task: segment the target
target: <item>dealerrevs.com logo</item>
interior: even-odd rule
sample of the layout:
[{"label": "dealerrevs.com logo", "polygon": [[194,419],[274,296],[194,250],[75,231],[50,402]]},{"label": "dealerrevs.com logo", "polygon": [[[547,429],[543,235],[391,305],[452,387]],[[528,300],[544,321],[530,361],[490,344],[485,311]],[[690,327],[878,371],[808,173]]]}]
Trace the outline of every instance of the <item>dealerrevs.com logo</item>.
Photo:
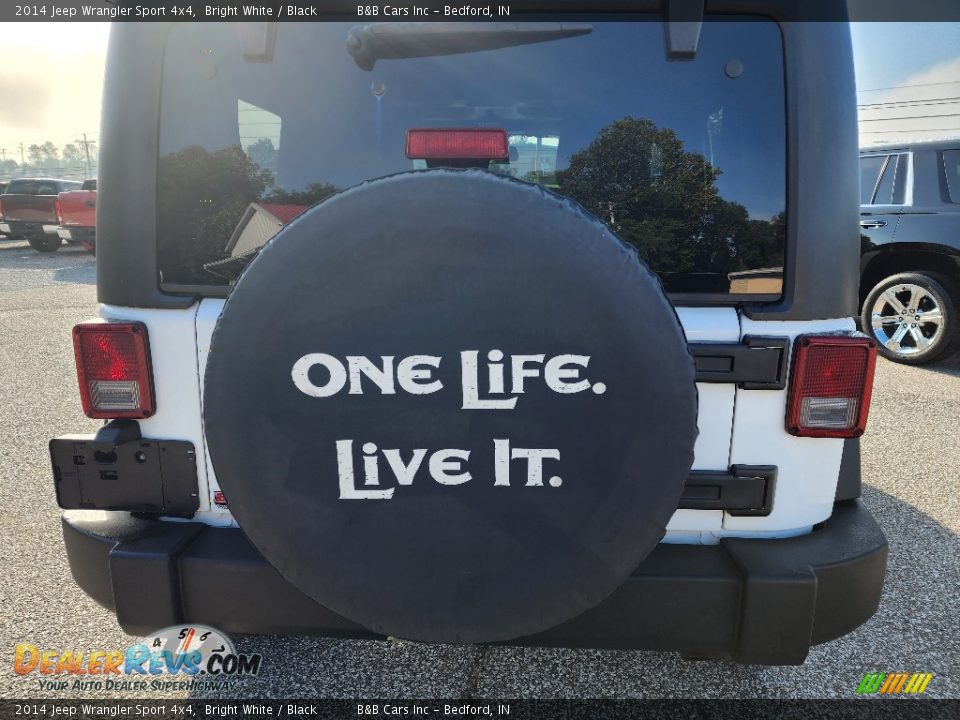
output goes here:
[{"label": "dealerrevs.com logo", "polygon": [[140,639],[125,649],[69,649],[40,649],[35,644],[23,643],[15,647],[13,672],[20,676],[38,675],[40,690],[166,690],[229,689],[229,679],[239,676],[259,674],[262,655],[238,653],[231,639],[222,632],[204,625],[185,625],[165,628]]}]

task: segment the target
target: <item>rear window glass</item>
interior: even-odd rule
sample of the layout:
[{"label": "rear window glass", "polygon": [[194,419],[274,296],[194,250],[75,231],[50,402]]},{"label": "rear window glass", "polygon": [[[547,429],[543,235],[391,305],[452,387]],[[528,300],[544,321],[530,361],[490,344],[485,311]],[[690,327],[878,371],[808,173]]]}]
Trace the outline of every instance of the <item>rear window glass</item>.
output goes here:
[{"label": "rear window glass", "polygon": [[244,59],[244,30],[228,24],[183,24],[172,27],[166,48],[161,117],[157,237],[164,285],[225,284],[238,265],[301,211],[336,191],[369,179],[427,166],[405,155],[406,132],[413,128],[488,128],[506,131],[510,158],[487,165],[489,170],[540,184],[580,202],[635,247],[671,292],[778,296],[781,290],[785,237],[785,131],[782,47],[778,26],[767,20],[704,23],[695,60],[667,61],[662,22],[591,22],[584,34],[532,44],[458,54],[378,60],[371,71],[362,69],[348,51],[346,38],[354,23],[278,24],[271,58]]},{"label": "rear window glass", "polygon": [[37,180],[13,180],[9,184],[5,193],[10,194],[37,195],[53,195],[58,194],[59,190],[57,184],[51,181]]},{"label": "rear window glass", "polygon": [[79,181],[70,181],[44,180],[14,180],[9,183],[4,192],[8,194],[39,195],[55,195],[62,191],[77,189],[82,185]]},{"label": "rear window glass", "polygon": [[862,205],[868,205],[873,203],[874,192],[877,188],[877,184],[880,172],[883,170],[888,156],[884,155],[862,157],[860,160],[860,201]]},{"label": "rear window glass", "polygon": [[943,158],[945,173],[949,196],[952,203],[960,203],[960,149],[943,151]]}]

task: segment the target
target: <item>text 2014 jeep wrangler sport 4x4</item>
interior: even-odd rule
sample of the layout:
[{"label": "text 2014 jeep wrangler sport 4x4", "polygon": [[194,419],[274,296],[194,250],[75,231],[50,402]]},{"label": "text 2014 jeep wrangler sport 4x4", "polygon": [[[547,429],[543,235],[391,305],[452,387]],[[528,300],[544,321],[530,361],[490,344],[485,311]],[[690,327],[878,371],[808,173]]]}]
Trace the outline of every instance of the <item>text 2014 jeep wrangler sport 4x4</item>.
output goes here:
[{"label": "text 2014 jeep wrangler sport 4x4", "polygon": [[242,633],[273,632],[428,641],[662,649],[756,663],[800,663],[810,648],[862,624],[877,608],[888,554],[884,535],[860,501],[859,440],[867,419],[876,343],[855,330],[858,272],[857,131],[849,31],[844,24],[789,22],[790,2],[708,0],[704,11],[677,17],[668,2],[623,2],[622,13],[507,23],[117,24],[110,39],[102,132],[97,270],[100,317],[73,330],[80,389],[86,414],[110,421],[94,436],[66,436],[50,443],[67,552],[75,581],[134,633],[190,621]]}]

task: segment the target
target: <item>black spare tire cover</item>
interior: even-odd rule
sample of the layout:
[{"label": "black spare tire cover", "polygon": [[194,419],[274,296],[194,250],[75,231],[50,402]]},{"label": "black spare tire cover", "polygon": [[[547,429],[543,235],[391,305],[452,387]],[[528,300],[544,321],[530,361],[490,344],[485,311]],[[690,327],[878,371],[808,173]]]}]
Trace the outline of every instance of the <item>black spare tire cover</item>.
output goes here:
[{"label": "black spare tire cover", "polygon": [[216,326],[205,371],[204,430],[216,476],[244,533],[283,577],[326,607],[378,633],[423,641],[454,642],[502,641],[545,630],[598,604],[621,584],[662,538],[693,460],[697,414],[694,367],[681,326],[657,278],[619,238],[577,204],[537,187],[481,171],[430,170],[370,181],[334,196],[292,222],[268,243],[236,283]]}]

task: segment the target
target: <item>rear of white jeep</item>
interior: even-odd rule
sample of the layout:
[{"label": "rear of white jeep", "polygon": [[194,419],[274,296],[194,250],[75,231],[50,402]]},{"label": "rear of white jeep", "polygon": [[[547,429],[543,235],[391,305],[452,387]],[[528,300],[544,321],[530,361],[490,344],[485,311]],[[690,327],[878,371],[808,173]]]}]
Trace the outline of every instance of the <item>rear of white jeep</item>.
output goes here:
[{"label": "rear of white jeep", "polygon": [[[761,19],[711,22],[724,3],[707,3],[707,17],[679,26],[657,14],[570,22],[119,26],[112,35],[107,78],[98,226],[100,319],[74,329],[84,411],[109,421],[97,436],[59,438],[50,447],[74,579],[133,633],[189,621],[237,632],[291,632],[338,636],[672,650],[760,663],[801,663],[812,644],[839,637],[876,610],[887,558],[884,536],[860,502],[859,438],[866,422],[876,349],[851,320],[858,282],[856,126],[847,28]],[[757,3],[758,12],[781,15],[776,3]]]}]

